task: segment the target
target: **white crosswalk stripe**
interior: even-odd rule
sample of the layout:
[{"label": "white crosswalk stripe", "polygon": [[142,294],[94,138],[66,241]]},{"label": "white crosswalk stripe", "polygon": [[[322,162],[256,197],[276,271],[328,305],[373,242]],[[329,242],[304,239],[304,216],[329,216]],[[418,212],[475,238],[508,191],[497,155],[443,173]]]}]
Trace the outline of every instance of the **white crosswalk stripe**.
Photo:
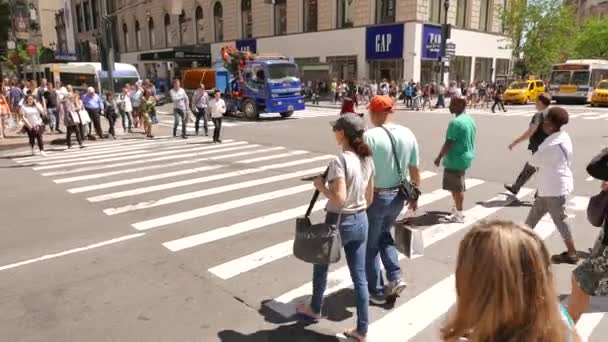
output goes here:
[{"label": "white crosswalk stripe", "polygon": [[[277,146],[266,146],[240,141],[226,141],[222,144],[206,144],[206,138],[184,140],[167,139],[131,141],[92,143],[89,148],[77,151],[56,151],[47,158],[31,157],[15,159],[20,165],[30,168],[77,198],[88,203],[109,216],[116,216],[127,223],[124,241],[144,235],[147,240],[160,236],[158,246],[169,253],[192,253],[202,260],[204,269],[222,285],[231,286],[248,304],[257,305],[264,299],[264,307],[287,319],[294,315],[296,305],[306,300],[312,291],[311,266],[293,258],[293,220],[305,213],[313,186],[308,182],[302,182],[300,178],[322,173],[328,162],[335,156]],[[413,285],[413,296],[401,301],[390,311],[370,308],[369,341],[426,341],[426,334],[431,332],[456,302],[453,268],[423,286],[416,286],[417,274],[408,274],[408,279]],[[494,182],[471,178],[466,180],[467,196],[464,224],[448,223],[441,220],[421,228],[425,253],[414,261],[423,264],[431,262],[425,251],[448,245],[455,249],[464,231],[483,219],[500,216],[507,207],[519,200],[532,199],[533,189],[522,189],[517,197],[495,192],[502,186]],[[419,201],[418,216],[433,212],[437,208],[451,205],[451,194],[441,188],[441,179],[436,172],[424,171],[421,175],[424,192]],[[585,339],[593,340],[605,319],[608,303],[594,303],[594,312],[583,315],[578,325],[580,335]],[[341,291],[353,287],[348,267],[343,260],[329,272],[325,296],[329,298]],[[589,199],[580,195],[569,199],[568,210],[571,215],[582,216]],[[545,216],[534,230],[544,239],[557,235],[555,225]],[[318,220],[328,200],[321,198],[312,210],[312,217]],[[44,256],[44,260],[75,253],[80,249]],[[403,265],[413,261],[399,254],[399,261]],[[346,321],[335,323],[347,329],[354,322]],[[265,286],[259,279],[273,282],[272,286]],[[200,258],[197,253],[213,251]],[[6,265],[7,269],[23,265],[17,264]],[[530,210],[523,207],[508,210]]]}]

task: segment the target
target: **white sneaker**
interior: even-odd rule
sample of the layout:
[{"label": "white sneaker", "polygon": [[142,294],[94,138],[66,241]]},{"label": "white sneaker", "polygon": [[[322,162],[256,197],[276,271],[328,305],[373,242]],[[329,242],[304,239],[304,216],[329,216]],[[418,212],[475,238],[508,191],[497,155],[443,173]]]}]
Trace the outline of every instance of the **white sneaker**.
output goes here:
[{"label": "white sneaker", "polygon": [[400,279],[397,279],[399,280],[389,282],[386,289],[387,297],[396,297],[398,296],[406,289],[407,285],[404,280]]},{"label": "white sneaker", "polygon": [[44,157],[47,157],[48,156],[46,152],[44,151],[40,151],[40,155]]},{"label": "white sneaker", "polygon": [[447,217],[447,220],[452,223],[464,223],[465,219],[463,212],[457,211],[455,213]]}]

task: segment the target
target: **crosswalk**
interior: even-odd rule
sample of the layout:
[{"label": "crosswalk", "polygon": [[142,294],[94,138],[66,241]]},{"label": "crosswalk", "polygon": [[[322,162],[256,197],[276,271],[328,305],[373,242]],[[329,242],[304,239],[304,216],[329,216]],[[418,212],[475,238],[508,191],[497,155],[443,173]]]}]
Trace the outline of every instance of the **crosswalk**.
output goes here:
[{"label": "crosswalk", "polygon": [[[35,156],[15,158],[15,162],[34,171],[79,199],[88,203],[107,215],[117,217],[129,224],[127,234],[146,234],[154,236],[159,248],[170,253],[205,257],[194,257],[212,278],[253,307],[261,306],[288,320],[295,314],[295,305],[306,299],[312,292],[312,268],[292,257],[293,220],[305,212],[314,187],[300,178],[322,173],[333,155],[226,139],[223,144],[211,144],[207,138],[200,137],[184,140],[161,138],[153,140],[123,140],[95,143],[83,150],[49,151],[47,157]],[[436,341],[438,328],[455,302],[453,263],[457,245],[465,231],[480,220],[495,217],[522,219],[529,209],[516,206],[522,201],[532,200],[533,189],[524,189],[515,197],[500,192],[500,185],[486,180],[471,178],[466,181],[468,187],[464,224],[449,223],[442,219],[451,200],[450,194],[441,188],[441,178],[437,171],[425,171],[421,173],[424,193],[419,201],[419,214],[431,220],[417,228],[421,230],[425,249],[424,256],[413,259],[399,258],[410,286],[392,310],[371,307],[369,341]],[[346,299],[340,294],[349,293],[352,282],[344,260],[330,268],[325,304],[330,307],[352,305],[352,298]],[[602,341],[596,328],[606,321],[605,312],[608,308],[603,306],[584,316],[579,324],[581,335],[590,341]],[[549,217],[545,217],[535,230],[544,240],[558,236]],[[570,199],[570,215],[582,217],[587,198],[579,196]],[[320,324],[336,331],[351,328],[352,320],[328,320]],[[312,220],[321,220],[326,200],[321,199],[314,208]]]}]

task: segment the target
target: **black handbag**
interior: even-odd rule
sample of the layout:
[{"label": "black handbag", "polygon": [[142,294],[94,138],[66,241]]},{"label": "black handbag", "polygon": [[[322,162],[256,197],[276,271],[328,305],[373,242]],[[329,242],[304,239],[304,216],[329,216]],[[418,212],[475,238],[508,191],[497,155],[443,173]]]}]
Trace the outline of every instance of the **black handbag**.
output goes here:
[{"label": "black handbag", "polygon": [[[314,264],[327,265],[332,263],[336,263],[340,260],[342,244],[339,229],[341,218],[341,214],[339,214],[337,222],[335,225],[324,223],[312,224],[309,217],[316,202],[320,192],[316,190],[312,198],[304,217],[298,217],[296,220],[296,229],[293,247],[293,255],[297,258],[305,262]],[[323,178],[327,176],[329,169],[326,169]],[[346,176],[346,164],[344,160],[345,174]]]},{"label": "black handbag", "polygon": [[395,145],[394,137],[390,131],[384,126],[379,126],[388,134],[391,144],[392,152],[400,180],[399,189],[402,194],[406,197],[408,201],[417,201],[421,194],[421,192],[416,185],[408,180],[404,176],[397,153]]},{"label": "black handbag", "polygon": [[587,216],[588,220],[593,226],[598,227],[602,227],[608,215],[608,191],[602,191],[596,195],[591,197],[587,209]]}]

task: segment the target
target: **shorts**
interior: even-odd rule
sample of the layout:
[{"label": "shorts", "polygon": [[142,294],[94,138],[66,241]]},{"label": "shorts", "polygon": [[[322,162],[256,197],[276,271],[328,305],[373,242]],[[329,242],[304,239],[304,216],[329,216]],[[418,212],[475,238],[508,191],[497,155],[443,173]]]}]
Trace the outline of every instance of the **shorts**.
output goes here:
[{"label": "shorts", "polygon": [[443,182],[442,186],[444,190],[452,192],[460,193],[466,191],[465,180],[465,170],[444,169]]}]

